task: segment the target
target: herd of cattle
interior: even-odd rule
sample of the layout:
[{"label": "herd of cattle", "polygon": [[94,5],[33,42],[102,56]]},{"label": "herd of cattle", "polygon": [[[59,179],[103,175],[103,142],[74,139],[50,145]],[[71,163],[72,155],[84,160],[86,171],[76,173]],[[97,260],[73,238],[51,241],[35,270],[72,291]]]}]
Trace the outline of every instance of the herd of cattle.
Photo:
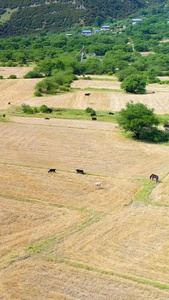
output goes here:
[{"label": "herd of cattle", "polygon": [[[159,183],[159,176],[155,174],[151,174],[150,177],[151,180],[154,180],[155,178],[157,184],[158,181]],[[83,169],[76,169],[76,171],[77,173],[85,175],[86,174]],[[102,183],[101,182],[97,182],[93,185],[96,187],[101,188],[102,187]],[[56,173],[56,169],[49,169],[48,173]]]}]

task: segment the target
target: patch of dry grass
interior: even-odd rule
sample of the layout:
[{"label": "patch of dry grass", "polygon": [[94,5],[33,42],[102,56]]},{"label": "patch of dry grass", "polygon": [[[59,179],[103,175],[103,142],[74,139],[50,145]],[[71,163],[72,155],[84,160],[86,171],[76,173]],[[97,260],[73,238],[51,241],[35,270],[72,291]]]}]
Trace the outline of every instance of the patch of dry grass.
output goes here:
[{"label": "patch of dry grass", "polygon": [[[138,284],[115,276],[104,275],[84,270],[77,269],[66,265],[35,258],[22,260],[8,267],[8,269],[4,270],[2,274],[0,288],[1,299],[13,299],[22,300],[23,298],[28,299],[44,300],[48,299],[67,300],[91,299],[96,300],[100,299],[105,300],[117,299],[120,300],[136,299],[141,300],[156,300],[154,299],[162,300],[167,299],[168,295],[165,291],[161,291],[150,286],[144,286],[144,288]],[[12,296],[8,296],[10,292]]]}]

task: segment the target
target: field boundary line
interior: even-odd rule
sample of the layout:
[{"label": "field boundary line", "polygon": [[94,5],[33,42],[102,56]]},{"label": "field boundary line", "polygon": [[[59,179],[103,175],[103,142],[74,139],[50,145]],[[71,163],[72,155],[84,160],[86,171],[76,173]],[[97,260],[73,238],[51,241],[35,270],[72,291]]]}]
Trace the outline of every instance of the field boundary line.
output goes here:
[{"label": "field boundary line", "polygon": [[34,204],[40,204],[46,206],[50,206],[60,208],[67,209],[71,210],[76,211],[87,213],[93,214],[100,213],[99,211],[96,211],[88,209],[72,206],[57,203],[53,203],[44,201],[37,199],[24,198],[11,196],[11,195],[0,194],[0,198],[4,198],[14,200],[20,202],[22,202]]},{"label": "field boundary line", "polygon": [[[38,126],[62,128],[79,129],[94,131],[96,130],[99,131],[108,131],[112,132],[113,129],[109,129],[95,128],[82,127],[70,126],[63,125],[45,124],[34,124],[23,122],[18,122],[13,120],[9,123],[18,124],[24,124],[30,126]],[[88,119],[75,119],[51,117],[51,121],[52,119],[61,120],[75,121],[86,122],[91,122],[91,124],[94,124],[92,120]],[[111,124],[111,125],[114,124],[117,129],[118,125],[117,122],[112,122],[104,121],[100,120],[102,121],[96,120],[99,122]],[[16,116],[14,117],[23,118],[29,118],[26,116]],[[38,117],[32,117],[32,119],[35,118],[42,119],[44,118]],[[6,123],[8,123],[7,121]]]},{"label": "field boundary line", "polygon": [[91,91],[96,92],[94,91],[99,92],[113,92],[122,93],[126,93],[121,89],[115,89],[101,88],[93,88],[87,87],[89,88],[72,88],[76,91]]},{"label": "field boundary line", "polygon": [[[149,199],[149,197],[151,194],[154,188],[156,188],[157,183],[148,179],[142,179],[138,180],[142,183],[142,187],[141,189],[136,195],[133,200],[133,202],[141,202],[148,205],[158,206],[165,207],[169,207],[169,204],[165,203],[161,203],[156,201],[154,202]],[[169,173],[165,176],[166,177]]]},{"label": "field boundary line", "polygon": [[105,275],[111,276],[115,276],[128,280],[135,282],[139,284],[147,285],[152,286],[159,289],[164,290],[169,290],[169,286],[168,284],[164,284],[156,281],[154,281],[140,277],[138,277],[131,275],[119,273],[115,271],[107,270],[96,267],[91,266],[86,264],[74,261],[72,261],[64,259],[54,259],[47,255],[46,260],[52,261],[56,263],[59,263],[64,264],[77,269],[81,269]]},{"label": "field boundary line", "polygon": [[47,251],[48,248],[53,244],[58,244],[63,243],[61,242],[65,240],[64,239],[74,234],[95,223],[100,221],[106,214],[107,213],[98,212],[100,213],[94,213],[93,216],[90,217],[86,219],[86,220],[72,228],[71,228],[57,236],[54,236],[50,238],[44,240],[37,244],[36,244],[31,245],[24,250],[30,254],[35,254]]}]

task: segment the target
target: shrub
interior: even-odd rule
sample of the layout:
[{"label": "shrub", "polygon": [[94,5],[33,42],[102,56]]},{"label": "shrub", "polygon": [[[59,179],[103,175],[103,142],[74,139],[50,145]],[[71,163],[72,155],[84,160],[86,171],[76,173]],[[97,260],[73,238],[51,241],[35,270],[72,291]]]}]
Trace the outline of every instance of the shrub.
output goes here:
[{"label": "shrub", "polygon": [[158,78],[156,77],[152,79],[148,79],[147,82],[149,84],[156,83],[160,83],[161,85],[161,80]]},{"label": "shrub", "polygon": [[85,111],[87,112],[85,113],[90,113],[95,114],[95,110],[89,107],[87,107]]},{"label": "shrub", "polygon": [[114,74],[112,73],[114,72],[110,71],[106,74],[110,76]]},{"label": "shrub", "polygon": [[32,108],[28,105],[26,104],[22,104],[21,108],[22,106],[22,111],[25,113],[29,114],[33,114],[34,112]]},{"label": "shrub", "polygon": [[7,78],[10,79],[17,79],[17,76],[13,74],[12,74]]},{"label": "shrub", "polygon": [[64,85],[60,87],[60,91],[70,91],[69,87],[67,87]]},{"label": "shrub", "polygon": [[41,95],[43,94],[39,91],[35,91],[34,94],[34,96],[39,97],[43,96]]},{"label": "shrub", "polygon": [[3,77],[4,76],[0,75],[0,79],[3,79]]},{"label": "shrub", "polygon": [[25,76],[24,74],[24,78],[43,78],[43,74],[36,70],[32,70],[34,71],[29,71]]},{"label": "shrub", "polygon": [[44,113],[48,113],[49,108],[45,105],[41,105],[43,106],[40,106],[40,112]]},{"label": "shrub", "polygon": [[166,132],[161,130],[156,127],[152,127],[150,128],[143,128],[143,129],[140,135],[140,139],[145,140],[152,142],[156,142],[156,143],[168,141],[169,137],[167,131]]},{"label": "shrub", "polygon": [[91,77],[89,76],[85,77],[83,77],[83,80],[91,80]]},{"label": "shrub", "polygon": [[37,107],[33,107],[33,113],[39,113],[39,109]]},{"label": "shrub", "polygon": [[56,93],[59,87],[57,83],[55,82],[53,78],[45,78],[36,85],[36,91],[38,91],[42,93],[51,94],[52,94]]}]

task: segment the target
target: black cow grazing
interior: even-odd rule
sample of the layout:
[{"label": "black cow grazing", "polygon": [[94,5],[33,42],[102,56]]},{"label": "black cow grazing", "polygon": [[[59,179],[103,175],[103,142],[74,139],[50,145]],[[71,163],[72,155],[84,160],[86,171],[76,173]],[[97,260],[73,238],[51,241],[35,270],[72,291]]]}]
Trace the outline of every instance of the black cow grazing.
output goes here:
[{"label": "black cow grazing", "polygon": [[46,117],[46,118],[44,119],[49,120],[51,119]]},{"label": "black cow grazing", "polygon": [[92,117],[92,120],[97,120],[97,118],[96,117]]},{"label": "black cow grazing", "polygon": [[9,105],[12,103],[8,102],[8,106]]},{"label": "black cow grazing", "polygon": [[169,128],[169,124],[164,124],[164,128]]},{"label": "black cow grazing", "polygon": [[53,111],[53,109],[52,108],[48,108],[47,113],[52,113]]},{"label": "black cow grazing", "polygon": [[3,113],[3,117],[6,117],[5,113],[4,115]]},{"label": "black cow grazing", "polygon": [[96,115],[95,111],[94,113],[91,113],[90,116],[96,116]]},{"label": "black cow grazing", "polygon": [[159,180],[159,176],[154,174],[151,174],[150,177],[151,180],[155,179],[157,183]]},{"label": "black cow grazing", "polygon": [[90,93],[85,93],[85,96],[90,96],[92,94]]},{"label": "black cow grazing", "polygon": [[81,174],[85,174],[84,171],[85,170],[80,169],[76,169],[76,172]]},{"label": "black cow grazing", "polygon": [[110,115],[114,115],[114,113],[112,112],[107,113]]},{"label": "black cow grazing", "polygon": [[56,169],[49,169],[48,173],[55,173],[56,171]]}]

